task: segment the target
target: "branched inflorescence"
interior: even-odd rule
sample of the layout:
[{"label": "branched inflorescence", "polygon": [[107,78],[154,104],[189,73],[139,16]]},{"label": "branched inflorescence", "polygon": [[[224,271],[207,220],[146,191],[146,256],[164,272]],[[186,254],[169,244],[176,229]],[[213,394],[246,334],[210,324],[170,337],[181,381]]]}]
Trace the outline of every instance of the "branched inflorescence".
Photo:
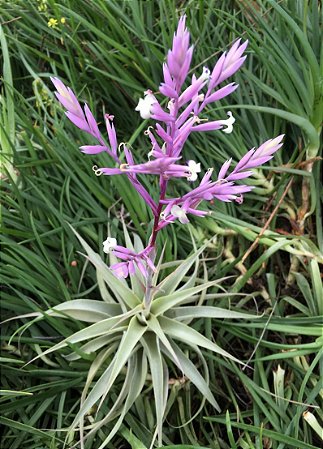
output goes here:
[{"label": "branched inflorescence", "polygon": [[[112,115],[105,114],[105,120],[109,143],[107,145],[88,106],[81,107],[74,93],[57,78],[52,78],[56,91],[57,98],[66,109],[66,115],[77,127],[93,136],[99,144],[80,146],[81,151],[88,154],[108,153],[115,162],[118,167],[93,168],[97,175],[125,175],[151,209],[154,222],[148,245],[143,251],[137,253],[117,244],[116,238],[108,237],[104,244],[104,250],[107,254],[111,251],[122,261],[110,267],[116,276],[125,278],[129,275],[134,275],[137,268],[147,280],[145,305],[150,308],[150,280],[154,265],[156,238],[159,231],[177,220],[184,224],[189,222],[188,215],[204,216],[209,213],[198,208],[201,202],[214,200],[242,202],[243,194],[252,190],[251,186],[235,183],[252,175],[252,169],[261,165],[271,159],[273,155],[282,145],[282,135],[264,142],[258,149],[250,149],[230,173],[231,159],[224,163],[216,179],[212,181],[213,169],[209,168],[198,183],[198,174],[202,171],[201,164],[191,160],[183,162],[182,151],[185,143],[191,133],[219,130],[231,134],[235,120],[231,112],[227,112],[228,118],[214,121],[201,119],[200,115],[208,105],[231,94],[239,85],[232,83],[218,87],[240,68],[247,56],[243,55],[248,43],[237,40],[228,52],[223,53],[211,71],[204,67],[200,76],[193,75],[189,86],[185,88],[194,48],[189,44],[190,35],[185,25],[185,15],[179,21],[178,27],[173,39],[173,45],[163,65],[163,74],[164,80],[159,87],[159,93],[168,98],[167,111],[164,110],[152,91],[148,90],[144,93],[144,98],[140,99],[136,109],[143,119],[151,119],[156,122],[155,127],[149,126],[145,133],[150,138],[151,148],[145,163],[136,164],[129,148],[122,143],[125,160],[120,160],[118,153],[118,144]],[[186,178],[188,182],[196,183],[192,190],[179,198],[170,198],[166,196],[168,183],[171,178]],[[159,197],[157,201],[153,199],[137,177],[142,174],[159,175]]]}]

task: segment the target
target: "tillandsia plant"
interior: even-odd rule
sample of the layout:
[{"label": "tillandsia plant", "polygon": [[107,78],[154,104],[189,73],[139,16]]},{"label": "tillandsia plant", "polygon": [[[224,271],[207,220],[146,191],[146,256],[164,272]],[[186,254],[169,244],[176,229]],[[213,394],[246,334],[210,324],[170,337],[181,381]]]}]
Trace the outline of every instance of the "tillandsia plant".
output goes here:
[{"label": "tillandsia plant", "polygon": [[[74,352],[65,357],[71,362],[91,356],[93,360],[82,395],[80,408],[70,428],[80,428],[80,447],[86,447],[87,439],[103,426],[114,420],[114,425],[99,449],[105,447],[118,430],[126,414],[134,404],[147,383],[152,385],[155,401],[155,416],[156,428],[153,432],[152,446],[156,438],[160,447],[163,439],[162,424],[172,405],[168,393],[170,376],[189,380],[216,410],[221,410],[209,386],[207,365],[199,348],[204,348],[229,358],[235,362],[242,363],[189,325],[194,318],[253,319],[257,317],[240,312],[203,305],[203,301],[230,296],[226,293],[205,293],[210,287],[220,284],[222,280],[208,281],[207,274],[202,281],[198,277],[199,258],[205,247],[197,249],[169,275],[163,279],[159,279],[162,263],[161,258],[157,260],[157,236],[164,228],[177,221],[185,225],[192,215],[203,217],[209,212],[199,208],[202,203],[215,200],[242,203],[243,195],[253,188],[248,185],[236,183],[254,174],[252,170],[270,160],[282,144],[282,135],[265,142],[258,148],[249,150],[232,170],[231,159],[223,164],[217,176],[213,176],[213,169],[209,167],[200,180],[201,164],[188,158],[183,151],[185,143],[191,133],[214,131],[232,133],[235,120],[232,113],[215,121],[209,121],[204,114],[209,105],[231,94],[238,86],[233,82],[223,86],[224,82],[240,68],[246,57],[244,53],[248,43],[237,40],[228,52],[223,53],[212,70],[204,67],[200,76],[193,74],[191,80],[187,81],[193,53],[184,15],[179,21],[172,46],[163,65],[163,79],[158,92],[168,100],[164,109],[152,91],[147,90],[135,109],[143,119],[157,122],[145,131],[151,143],[146,162],[138,163],[125,143],[118,143],[112,115],[104,116],[109,144],[102,136],[95,118],[87,105],[82,108],[73,91],[57,78],[52,78],[57,98],[66,110],[67,117],[79,128],[96,138],[97,144],[81,146],[81,151],[91,155],[103,152],[108,155],[111,163],[109,167],[94,167],[95,175],[125,175],[133,187],[149,206],[153,220],[152,231],[145,248],[137,235],[132,241],[124,225],[126,247],[119,245],[111,234],[103,243],[104,250],[114,261],[110,267],[77,235],[97,271],[97,278],[103,301],[80,299],[67,302],[46,312],[47,315],[70,317],[93,323],[44,352],[46,354],[71,346]],[[173,197],[168,194],[170,182],[182,177],[193,187],[180,197]],[[141,182],[141,175],[150,175],[159,177],[159,198],[153,198]],[[123,383],[118,398],[110,408],[108,394],[121,376]],[[190,351],[196,353],[204,368],[203,376],[190,359]],[[96,421],[87,424],[84,419],[98,401]],[[125,279],[131,276],[131,289]],[[36,313],[37,319],[43,318],[44,313]],[[190,350],[183,353],[183,345]]]}]

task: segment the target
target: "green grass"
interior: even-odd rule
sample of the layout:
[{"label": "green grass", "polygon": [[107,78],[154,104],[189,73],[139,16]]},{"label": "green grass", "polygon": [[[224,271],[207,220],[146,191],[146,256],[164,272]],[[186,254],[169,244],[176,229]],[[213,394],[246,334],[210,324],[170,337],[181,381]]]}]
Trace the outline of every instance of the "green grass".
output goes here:
[{"label": "green grass", "polygon": [[[94,177],[92,166],[106,163],[104,156],[90,157],[80,153],[77,146],[92,142],[68,122],[55,100],[49,76],[58,75],[102,118],[105,111],[114,114],[119,140],[130,142],[138,162],[148,151],[145,126],[133,109],[145,88],[157,90],[161,77],[161,64],[168,48],[180,13],[186,12],[195,48],[194,70],[200,71],[203,65],[212,65],[223,49],[240,36],[249,39],[247,63],[234,79],[241,87],[209,115],[219,118],[219,110],[231,108],[237,118],[234,134],[217,133],[193,137],[184,149],[189,157],[201,161],[204,168],[217,167],[229,156],[237,161],[246,150],[284,131],[285,145],[267,168],[259,171],[253,181],[257,186],[242,205],[216,203],[209,218],[192,220],[192,226],[169,226],[159,241],[165,245],[165,261],[184,259],[192,248],[190,230],[198,246],[214,235],[198,275],[198,282],[232,276],[225,281],[224,290],[242,295],[208,300],[208,305],[265,314],[254,322],[200,319],[190,325],[251,367],[243,370],[233,362],[203,351],[210,375],[210,387],[223,412],[217,414],[190,382],[180,382],[181,374],[172,368],[168,419],[164,424],[163,443],[165,448],[260,449],[319,448],[322,442],[316,429],[323,426],[322,399],[322,322],[323,308],[322,271],[323,247],[321,199],[322,148],[320,144],[322,108],[322,8],[317,0],[209,1],[122,1],[48,0],[46,11],[39,11],[40,1],[0,1],[2,65],[0,122],[2,197],[2,247],[1,274],[3,319],[50,308],[74,298],[99,298],[94,268],[86,262],[69,224],[76,229],[94,250],[100,251],[109,229],[123,241],[122,216],[129,230],[146,238],[146,225],[151,220],[147,208],[122,178]],[[91,360],[87,357],[68,363],[63,352],[50,354],[25,366],[26,362],[83,327],[79,322],[48,317],[33,323],[26,319],[8,321],[2,325],[2,448],[7,449],[63,449],[67,428],[76,416]],[[148,376],[144,389],[108,448],[148,448],[154,432],[155,415],[151,380]],[[117,399],[126,373],[121,374],[99,412],[106,415]],[[113,421],[86,442],[85,449],[98,448],[114,425]],[[67,18],[53,30],[46,25],[50,18]],[[202,361],[194,351],[188,354],[197,367],[203,369]],[[308,410],[313,413],[317,425],[311,425],[302,415]],[[66,448],[78,441],[77,433],[70,435]],[[245,253],[260,234],[258,243],[244,260]],[[264,234],[262,230],[274,210],[274,214]],[[158,185],[147,184],[154,195]],[[185,185],[180,183],[174,189],[183,191]],[[96,409],[86,419],[90,425]]]}]

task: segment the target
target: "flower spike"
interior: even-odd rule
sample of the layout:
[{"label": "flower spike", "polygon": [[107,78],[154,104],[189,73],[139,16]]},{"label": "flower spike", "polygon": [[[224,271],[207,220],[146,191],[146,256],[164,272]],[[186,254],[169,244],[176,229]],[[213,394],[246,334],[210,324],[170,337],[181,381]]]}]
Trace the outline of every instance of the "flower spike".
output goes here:
[{"label": "flower spike", "polygon": [[[159,87],[159,93],[168,98],[164,108],[150,89],[146,90],[135,108],[143,120],[154,120],[155,126],[149,126],[144,135],[149,137],[151,148],[147,151],[148,161],[138,163],[126,144],[119,144],[119,152],[116,132],[113,121],[114,115],[104,114],[108,140],[108,145],[101,134],[97,123],[88,106],[81,106],[72,90],[57,78],[51,78],[56,90],[55,95],[66,110],[66,115],[77,127],[91,135],[98,143],[80,146],[81,152],[94,156],[101,152],[109,154],[114,161],[114,166],[101,167],[93,166],[95,175],[125,175],[150,209],[153,216],[153,229],[147,247],[139,254],[117,244],[116,239],[109,236],[103,244],[103,250],[107,253],[111,252],[122,261],[110,267],[117,277],[125,278],[138,272],[147,279],[154,270],[153,260],[157,235],[161,229],[176,221],[185,224],[189,222],[188,214],[203,217],[209,212],[197,209],[202,201],[242,202],[244,194],[253,190],[251,186],[236,183],[254,174],[251,170],[269,161],[282,145],[282,136],[268,140],[256,149],[250,149],[230,173],[232,158],[223,164],[216,180],[212,180],[212,168],[208,169],[197,186],[178,198],[167,198],[168,182],[184,177],[188,182],[195,182],[202,170],[201,163],[190,159],[186,164],[181,161],[186,141],[192,132],[206,132],[219,130],[227,134],[232,133],[235,119],[231,111],[227,111],[228,119],[210,120],[200,115],[209,105],[226,97],[237,89],[238,85],[234,82],[220,86],[240,68],[246,57],[244,53],[249,42],[237,40],[228,51],[223,53],[211,70],[204,66],[201,73],[192,75],[191,80],[187,82],[193,54],[193,46],[190,46],[190,35],[186,26],[186,16],[182,16],[173,37],[172,47],[169,51],[162,68],[163,80]],[[142,175],[154,175],[159,177],[160,194],[157,203],[141,182]]]}]

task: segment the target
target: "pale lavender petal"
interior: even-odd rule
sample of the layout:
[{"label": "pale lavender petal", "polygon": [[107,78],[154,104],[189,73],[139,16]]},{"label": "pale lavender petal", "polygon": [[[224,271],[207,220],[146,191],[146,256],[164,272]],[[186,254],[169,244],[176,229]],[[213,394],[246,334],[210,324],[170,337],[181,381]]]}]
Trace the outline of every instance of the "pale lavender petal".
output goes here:
[{"label": "pale lavender petal", "polygon": [[157,153],[162,153],[163,157],[164,155],[154,135],[150,130],[149,127],[147,131],[145,131],[146,136],[147,134],[151,142],[153,150],[159,152]]},{"label": "pale lavender petal", "polygon": [[147,276],[147,271],[145,267],[141,261],[137,259],[136,262],[137,265],[142,275],[146,278]]},{"label": "pale lavender petal", "polygon": [[218,175],[218,179],[224,179],[229,167],[230,167],[232,160],[232,158],[231,158],[223,164]]},{"label": "pale lavender petal", "polygon": [[157,213],[157,206],[156,204],[145,188],[140,184],[138,180],[134,179],[129,174],[128,178],[136,190],[141,196],[146,204],[151,208],[153,213]]},{"label": "pale lavender petal", "polygon": [[156,126],[156,132],[164,141],[168,143],[172,143],[172,139],[170,135],[163,129],[161,125],[157,123]]},{"label": "pale lavender petal", "polygon": [[108,151],[109,149],[108,147],[99,145],[83,145],[85,146],[81,146],[80,148],[83,153],[90,154],[96,154],[100,153],[104,151]]},{"label": "pale lavender petal", "polygon": [[146,257],[145,259],[147,264],[152,270],[154,273],[156,270],[156,268],[152,261],[149,257]]},{"label": "pale lavender petal", "polygon": [[218,83],[220,83],[234,74],[241,66],[244,62],[246,58],[246,56],[240,58],[222,72],[218,81]]},{"label": "pale lavender petal", "polygon": [[193,46],[191,46],[186,53],[186,56],[182,66],[180,70],[178,78],[179,78],[179,84],[182,85],[186,78],[188,74],[191,63],[192,58],[193,54]]},{"label": "pale lavender petal", "polygon": [[[230,65],[230,63],[237,59],[236,54],[241,41],[241,38],[239,38],[232,46],[228,52],[226,56],[226,66]],[[240,57],[240,56],[241,55],[237,56]]]},{"label": "pale lavender petal", "polygon": [[133,261],[131,261],[128,263],[128,267],[129,275],[131,276],[135,275],[136,271],[135,270],[135,266]]},{"label": "pale lavender petal", "polygon": [[244,172],[234,173],[233,173],[227,176],[226,180],[231,181],[233,181],[243,179],[248,177],[252,175],[253,173],[253,171],[242,171]]},{"label": "pale lavender petal", "polygon": [[206,199],[204,200],[208,200],[208,201],[213,199],[213,194],[209,192],[206,192],[202,194],[201,198]]},{"label": "pale lavender petal", "polygon": [[87,121],[89,125],[91,132],[91,134],[95,137],[102,143],[103,143],[103,139],[102,138],[96,121],[92,113],[87,104],[85,104],[84,109]]},{"label": "pale lavender petal", "polygon": [[113,264],[115,265],[110,266],[110,268],[113,272],[116,277],[121,278],[127,278],[129,272],[128,268],[128,264],[124,262],[120,262],[122,263]]},{"label": "pale lavender petal", "polygon": [[207,213],[209,212],[205,211],[199,210],[191,208],[188,208],[187,212],[191,214],[197,216],[204,217],[209,214]]},{"label": "pale lavender petal", "polygon": [[208,122],[193,126],[191,130],[194,131],[211,131],[215,130],[220,129],[223,127],[223,124],[219,123],[221,121],[210,121],[212,122]]},{"label": "pale lavender petal", "polygon": [[225,195],[214,195],[214,199],[215,198],[223,202],[232,202],[235,198],[235,196],[233,195],[227,194],[223,194]]},{"label": "pale lavender petal", "polygon": [[209,168],[206,172],[202,179],[200,183],[200,186],[202,186],[207,183],[210,179],[212,175],[214,169],[213,168]]},{"label": "pale lavender petal", "polygon": [[159,92],[162,94],[167,97],[173,98],[177,98],[178,96],[178,95],[175,89],[172,87],[163,83],[159,86]]},{"label": "pale lavender petal", "polygon": [[65,113],[69,120],[76,126],[82,130],[87,132],[90,133],[91,133],[91,131],[86,121],[85,121],[77,116],[71,112],[67,111]]},{"label": "pale lavender petal", "polygon": [[207,73],[208,69],[204,68],[203,70],[203,74],[197,79],[193,81],[191,85],[181,94],[178,101],[179,107],[183,106],[183,105],[189,101],[191,101],[204,86],[207,83],[208,79],[206,72]]},{"label": "pale lavender petal", "polygon": [[131,152],[125,145],[123,146],[124,150],[125,158],[126,158],[127,164],[131,165],[135,165],[135,164],[132,153]]},{"label": "pale lavender petal", "polygon": [[261,165],[262,165],[268,161],[273,158],[273,155],[269,155],[271,156],[266,156],[258,158],[252,161],[249,161],[247,168],[249,168],[248,169],[257,167]]},{"label": "pale lavender petal", "polygon": [[174,117],[164,111],[159,104],[159,103],[155,102],[151,107],[151,118],[152,118],[159,121],[168,122],[172,122],[176,119]]},{"label": "pale lavender petal", "polygon": [[237,172],[243,170],[247,165],[249,161],[253,156],[254,152],[255,154],[255,150],[254,148],[250,150],[243,156],[243,157],[239,162],[236,167],[235,166],[234,172]]},{"label": "pale lavender petal", "polygon": [[172,86],[173,86],[173,81],[169,71],[168,67],[166,63],[163,63],[163,73],[164,77],[165,85]]},{"label": "pale lavender petal", "polygon": [[85,120],[84,114],[80,105],[74,93],[70,88],[66,87],[62,81],[57,78],[50,78],[58,92],[54,93],[65,108],[81,118],[82,116]]},{"label": "pale lavender petal", "polygon": [[113,123],[108,119],[106,119],[106,127],[108,134],[110,144],[113,154],[116,155],[117,153],[117,146],[118,146],[115,128]]},{"label": "pale lavender petal", "polygon": [[208,104],[212,102],[217,101],[229,95],[238,88],[239,85],[234,83],[232,83],[218,90],[209,96],[205,99],[205,103]]},{"label": "pale lavender petal", "polygon": [[73,91],[70,87],[67,87],[67,89],[68,95],[76,110],[77,110],[77,114],[75,115],[84,116],[84,114],[81,106],[76,96]]},{"label": "pale lavender petal", "polygon": [[136,253],[134,251],[130,250],[129,249],[125,247],[120,245],[116,245],[114,248],[115,250],[120,252],[129,256],[136,256]]},{"label": "pale lavender petal", "polygon": [[109,175],[124,174],[124,171],[122,171],[118,168],[99,168],[100,172],[104,175]]},{"label": "pale lavender petal", "polygon": [[189,116],[190,114],[194,109],[196,105],[198,105],[200,98],[197,94],[195,97],[195,99],[194,97],[188,106],[187,106],[181,114],[176,121],[176,126],[179,127],[182,125]]},{"label": "pale lavender petal", "polygon": [[59,93],[55,91],[55,95],[58,100],[63,106],[65,108],[73,113],[78,116],[77,109],[76,111],[74,104],[69,100],[71,99],[67,98]]},{"label": "pale lavender petal", "polygon": [[128,261],[128,260],[133,257],[131,256],[130,258],[129,254],[125,254],[125,253],[114,250],[113,249],[113,254],[118,258],[122,260]]},{"label": "pale lavender petal", "polygon": [[209,85],[209,90],[213,89],[214,86],[218,84],[218,80],[222,71],[226,56],[226,53],[223,53],[215,65],[213,70],[211,74]]},{"label": "pale lavender petal", "polygon": [[59,78],[55,77],[50,77],[51,80],[57,90],[58,91],[62,90],[66,90],[66,86],[64,84]]}]

